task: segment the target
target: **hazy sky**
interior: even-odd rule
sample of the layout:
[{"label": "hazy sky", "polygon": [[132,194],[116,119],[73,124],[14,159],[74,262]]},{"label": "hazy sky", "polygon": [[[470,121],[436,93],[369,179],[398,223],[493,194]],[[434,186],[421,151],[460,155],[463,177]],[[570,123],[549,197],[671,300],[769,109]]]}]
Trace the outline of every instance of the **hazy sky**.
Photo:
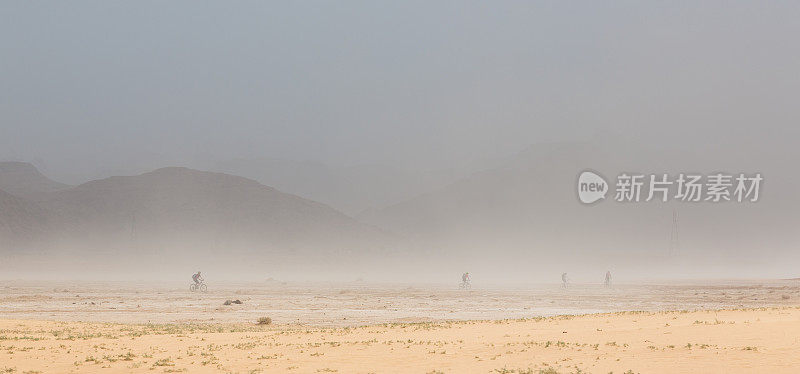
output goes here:
[{"label": "hazy sky", "polygon": [[7,1],[0,3],[0,159],[35,161],[57,175],[89,175],[125,165],[164,165],[243,157],[275,157],[345,164],[382,163],[412,167],[441,167],[511,154],[535,142],[587,138],[610,131],[651,145],[753,142],[773,148],[789,147],[797,135],[800,47],[800,2],[608,2],[327,1],[248,2],[150,1],[43,2]]}]

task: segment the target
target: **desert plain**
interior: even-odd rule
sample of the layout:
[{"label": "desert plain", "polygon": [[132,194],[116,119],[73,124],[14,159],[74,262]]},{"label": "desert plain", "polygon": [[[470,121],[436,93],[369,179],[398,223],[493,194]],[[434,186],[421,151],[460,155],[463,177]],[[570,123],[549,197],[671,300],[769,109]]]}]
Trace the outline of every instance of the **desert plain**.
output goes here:
[{"label": "desert plain", "polygon": [[[604,287],[598,284],[576,284],[564,289],[557,285],[478,286],[468,291],[451,285],[342,283],[338,284],[292,283],[273,281],[242,283],[212,284],[207,293],[191,292],[182,283],[114,282],[57,282],[6,281],[0,290],[0,372],[15,373],[152,372],[243,373],[726,373],[794,373],[800,368],[800,282],[791,280],[758,281],[670,282]],[[260,318],[269,318],[268,324],[258,324]],[[242,302],[225,305],[226,300]]]}]

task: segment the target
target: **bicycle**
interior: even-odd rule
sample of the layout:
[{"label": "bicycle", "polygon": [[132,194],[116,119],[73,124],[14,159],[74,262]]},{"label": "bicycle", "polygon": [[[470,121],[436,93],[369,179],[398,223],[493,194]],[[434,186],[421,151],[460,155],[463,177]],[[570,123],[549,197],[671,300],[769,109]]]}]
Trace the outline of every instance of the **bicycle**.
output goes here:
[{"label": "bicycle", "polygon": [[459,286],[460,289],[468,290],[471,289],[471,282],[469,281],[462,281]]},{"label": "bicycle", "polygon": [[203,282],[199,282],[201,283],[192,283],[188,289],[192,292],[200,291],[201,292],[207,292],[208,289],[206,284]]}]

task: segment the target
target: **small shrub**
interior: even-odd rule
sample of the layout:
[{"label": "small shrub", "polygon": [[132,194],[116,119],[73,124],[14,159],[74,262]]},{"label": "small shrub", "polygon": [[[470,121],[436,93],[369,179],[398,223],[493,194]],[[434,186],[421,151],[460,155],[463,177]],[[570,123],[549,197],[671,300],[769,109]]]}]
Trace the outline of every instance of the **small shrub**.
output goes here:
[{"label": "small shrub", "polygon": [[257,322],[258,325],[270,325],[272,322],[271,318],[269,317],[260,317]]}]

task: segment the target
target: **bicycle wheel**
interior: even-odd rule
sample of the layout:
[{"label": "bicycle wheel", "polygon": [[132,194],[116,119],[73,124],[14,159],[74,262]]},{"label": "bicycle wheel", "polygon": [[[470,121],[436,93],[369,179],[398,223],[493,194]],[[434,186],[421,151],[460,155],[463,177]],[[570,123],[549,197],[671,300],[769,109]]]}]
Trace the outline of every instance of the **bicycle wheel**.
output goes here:
[{"label": "bicycle wheel", "polygon": [[191,284],[189,288],[189,289],[191,292],[195,292],[197,289],[197,285],[195,284]]},{"label": "bicycle wheel", "polygon": [[205,284],[201,284],[199,290],[202,292],[207,292],[207,285]]}]

